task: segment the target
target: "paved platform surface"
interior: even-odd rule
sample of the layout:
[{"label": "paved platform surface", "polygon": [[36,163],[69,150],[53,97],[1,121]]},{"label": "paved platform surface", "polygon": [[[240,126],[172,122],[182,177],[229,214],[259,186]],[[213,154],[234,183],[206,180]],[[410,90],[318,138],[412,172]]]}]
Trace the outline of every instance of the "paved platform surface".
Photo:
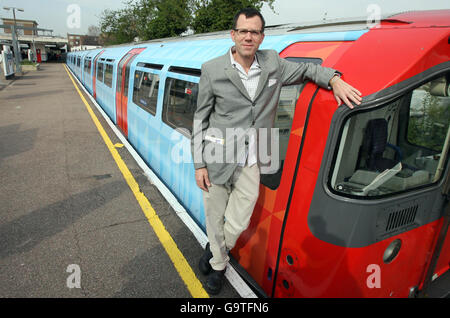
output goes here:
[{"label": "paved platform surface", "polygon": [[[192,296],[154,232],[99,133],[62,64],[42,64],[42,70],[35,72],[28,72],[0,91],[0,297],[188,297]],[[197,277],[204,286],[206,279],[197,269],[197,263],[204,250],[159,192],[148,180],[125,148],[118,148],[119,153]],[[94,107],[92,107],[104,128],[114,144],[120,142]],[[227,281],[220,297],[240,297]],[[76,269],[80,269],[80,288],[76,288]]]}]

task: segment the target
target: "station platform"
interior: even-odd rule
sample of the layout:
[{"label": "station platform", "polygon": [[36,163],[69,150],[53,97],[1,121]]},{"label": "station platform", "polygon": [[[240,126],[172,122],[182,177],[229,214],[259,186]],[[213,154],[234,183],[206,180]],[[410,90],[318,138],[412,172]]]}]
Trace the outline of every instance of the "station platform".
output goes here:
[{"label": "station platform", "polygon": [[[63,64],[41,64],[41,71],[25,73],[0,90],[0,297],[103,298],[117,297],[121,298],[138,297],[172,298],[209,297],[204,288],[207,279],[198,271],[197,264],[203,252],[202,247],[158,189],[147,177],[85,93],[80,90],[121,159],[154,211],[154,216],[146,214],[116,160]],[[215,297],[237,298],[241,296],[227,280],[221,294]],[[176,247],[186,262],[180,268],[170,255]],[[156,219],[166,231],[164,239],[156,232],[152,224]],[[174,244],[167,244],[171,239]]]}]

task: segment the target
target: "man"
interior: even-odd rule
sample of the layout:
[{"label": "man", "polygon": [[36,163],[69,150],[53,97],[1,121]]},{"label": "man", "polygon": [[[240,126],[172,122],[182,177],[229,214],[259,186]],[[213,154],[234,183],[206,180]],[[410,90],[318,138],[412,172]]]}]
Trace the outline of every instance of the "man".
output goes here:
[{"label": "man", "polygon": [[[212,294],[218,294],[222,287],[226,266],[229,260],[228,251],[233,248],[241,233],[247,228],[258,197],[261,170],[270,163],[260,161],[256,145],[270,148],[270,142],[261,141],[264,136],[270,140],[270,134],[266,133],[273,127],[276,109],[282,86],[297,84],[310,79],[323,88],[332,89],[338,104],[344,103],[352,108],[352,102],[359,105],[361,101],[361,93],[341,79],[339,73],[332,69],[313,64],[293,63],[280,58],[275,50],[257,50],[264,39],[265,18],[256,10],[249,7],[240,11],[235,17],[231,37],[235,45],[225,55],[204,63],[200,80],[197,107],[194,117],[192,147],[197,185],[203,190],[207,233],[209,241],[206,250],[199,263],[200,271],[205,274],[212,272],[207,278],[206,289]],[[238,128],[239,132],[231,130]],[[265,136],[261,133],[266,130]]]}]

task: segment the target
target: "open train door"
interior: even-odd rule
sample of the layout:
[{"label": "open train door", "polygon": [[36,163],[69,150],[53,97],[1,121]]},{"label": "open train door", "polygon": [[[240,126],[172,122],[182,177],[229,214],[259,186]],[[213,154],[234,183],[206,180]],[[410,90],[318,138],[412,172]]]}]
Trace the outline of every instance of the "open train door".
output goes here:
[{"label": "open train door", "polygon": [[117,124],[121,129],[125,136],[128,136],[127,114],[128,90],[128,85],[131,61],[132,62],[138,54],[145,50],[145,48],[136,48],[128,52],[120,61],[118,67],[117,77],[116,96],[116,108]]}]

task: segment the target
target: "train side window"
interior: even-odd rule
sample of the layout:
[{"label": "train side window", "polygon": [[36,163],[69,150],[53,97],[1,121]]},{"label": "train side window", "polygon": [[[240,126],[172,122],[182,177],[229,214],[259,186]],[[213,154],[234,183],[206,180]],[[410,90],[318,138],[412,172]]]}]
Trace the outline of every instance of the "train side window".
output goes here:
[{"label": "train side window", "polygon": [[163,113],[163,121],[173,128],[182,128],[192,134],[193,119],[197,101],[198,93],[198,83],[172,78],[168,77],[166,80]]},{"label": "train side window", "polygon": [[91,59],[89,58],[85,58],[84,63],[84,70],[85,72],[90,74],[91,64]]},{"label": "train side window", "polygon": [[450,108],[449,86],[448,75],[428,82],[392,102],[372,110],[357,112],[346,120],[335,159],[335,163],[329,184],[332,190],[345,195],[364,197],[377,197],[405,191],[435,183],[440,179],[445,167],[450,140],[449,124],[450,120]]},{"label": "train side window", "polygon": [[156,113],[157,101],[159,85],[160,80],[159,75],[147,72],[140,71],[136,71],[135,74],[134,84],[133,91],[133,101],[134,103],[153,115],[157,114]]},{"label": "train side window", "polygon": [[[128,97],[128,89],[129,83],[130,69],[130,65],[128,64],[125,71],[124,82],[124,88],[123,95],[126,97]],[[123,71],[122,69],[121,72]],[[121,73],[120,75],[122,75]]]},{"label": "train side window", "polygon": [[[260,183],[273,190],[275,190],[280,185],[289,139],[291,132],[292,123],[296,104],[300,95],[301,91],[306,83],[305,84],[286,86],[282,88],[279,101],[275,119],[274,128],[277,128],[279,133],[279,168],[277,172],[273,174],[261,174]],[[301,63],[303,62],[308,63],[321,64],[322,60],[318,58],[311,58],[289,57],[285,59],[292,62]]]},{"label": "train side window", "polygon": [[104,73],[104,82],[106,86],[112,87],[113,69],[113,65],[111,64],[105,64]]},{"label": "train side window", "polygon": [[97,79],[98,81],[103,82],[103,75],[104,63],[99,62],[98,65],[97,75]]},{"label": "train side window", "polygon": [[84,80],[86,81],[90,78],[91,74],[91,59],[90,57],[86,57],[84,61]]}]

